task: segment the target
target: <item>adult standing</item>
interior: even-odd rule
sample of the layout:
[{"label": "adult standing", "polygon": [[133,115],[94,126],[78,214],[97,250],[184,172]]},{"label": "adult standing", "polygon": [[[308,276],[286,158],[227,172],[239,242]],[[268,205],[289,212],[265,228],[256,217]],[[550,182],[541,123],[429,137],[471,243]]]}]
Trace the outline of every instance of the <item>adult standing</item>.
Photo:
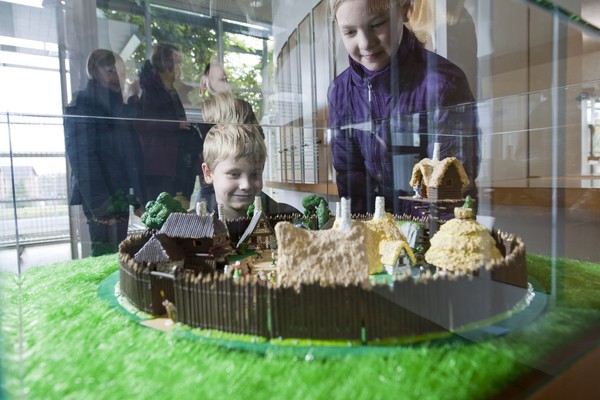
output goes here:
[{"label": "adult standing", "polygon": [[167,43],[159,43],[153,49],[151,59],[145,63],[140,72],[139,81],[142,93],[139,102],[139,119],[136,124],[143,152],[145,169],[144,173],[147,192],[147,201],[155,199],[162,192],[168,192],[173,195],[180,193],[189,200],[193,191],[196,177],[201,168],[199,156],[201,149],[200,139],[191,128],[191,124],[187,120],[185,110],[176,87],[181,77],[182,55],[177,47]]},{"label": "adult standing", "polygon": [[441,144],[440,158],[454,156],[461,160],[471,183],[464,193],[476,198],[477,190],[475,184],[479,163],[479,133],[475,103],[466,78],[462,70],[448,60],[425,49],[412,32],[405,27],[413,6],[413,0],[329,0],[345,48],[349,55],[349,66],[330,85],[328,96],[330,108],[330,125],[333,133],[331,146],[339,195],[350,198],[353,212],[373,211],[376,196],[385,196],[386,209],[398,213],[412,213],[410,203],[401,201],[398,196],[411,194],[408,184],[413,164],[421,158],[432,157],[434,141]]},{"label": "adult standing", "polygon": [[[130,120],[135,116],[134,109],[124,103],[116,63],[120,61],[120,57],[109,50],[97,49],[90,54],[87,61],[87,72],[89,79],[85,89],[75,94],[72,103],[65,109],[65,139],[67,156],[71,167],[71,205],[82,205],[87,221],[91,241],[92,257],[116,252],[119,244],[127,235],[129,205],[134,205],[140,212],[142,208],[136,196],[144,197],[142,156],[139,142]],[[135,196],[130,196],[131,189]]]}]

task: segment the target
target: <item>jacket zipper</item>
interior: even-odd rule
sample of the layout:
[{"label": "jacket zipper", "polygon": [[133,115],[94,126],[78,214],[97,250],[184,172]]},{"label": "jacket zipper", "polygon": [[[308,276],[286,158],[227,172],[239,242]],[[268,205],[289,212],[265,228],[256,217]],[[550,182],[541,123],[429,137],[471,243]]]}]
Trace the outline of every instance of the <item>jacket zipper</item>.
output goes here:
[{"label": "jacket zipper", "polygon": [[[371,135],[376,141],[381,142],[381,138],[376,134],[374,127],[374,119],[372,91],[372,86],[371,77],[368,77],[366,83],[367,83],[368,95],[369,110],[370,116],[370,131]],[[379,150],[379,146],[375,146],[372,150],[372,153],[374,157],[374,161],[378,159],[380,162],[377,173],[377,182],[381,185],[385,168],[385,162]],[[378,195],[382,195],[384,193],[379,193],[379,188],[376,188],[375,191]]]}]

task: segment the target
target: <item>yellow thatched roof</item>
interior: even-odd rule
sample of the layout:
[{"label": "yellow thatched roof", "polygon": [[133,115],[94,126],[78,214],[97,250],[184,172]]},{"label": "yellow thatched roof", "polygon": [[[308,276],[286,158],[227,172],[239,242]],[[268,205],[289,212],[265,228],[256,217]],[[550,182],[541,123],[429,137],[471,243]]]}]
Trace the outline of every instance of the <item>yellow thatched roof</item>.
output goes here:
[{"label": "yellow thatched roof", "polygon": [[454,218],[443,224],[440,229],[430,240],[431,246],[424,256],[427,262],[450,271],[459,272],[470,272],[478,270],[482,266],[489,265],[501,261],[502,256],[492,236],[486,227],[479,223],[474,219],[468,219]]},{"label": "yellow thatched roof", "polygon": [[454,157],[448,157],[441,160],[436,160],[427,158],[423,159],[413,167],[410,183],[411,187],[417,185],[422,179],[424,184],[428,187],[439,187],[440,184],[447,170],[451,165],[455,166],[459,174],[463,191],[469,184],[469,179],[460,160]]}]

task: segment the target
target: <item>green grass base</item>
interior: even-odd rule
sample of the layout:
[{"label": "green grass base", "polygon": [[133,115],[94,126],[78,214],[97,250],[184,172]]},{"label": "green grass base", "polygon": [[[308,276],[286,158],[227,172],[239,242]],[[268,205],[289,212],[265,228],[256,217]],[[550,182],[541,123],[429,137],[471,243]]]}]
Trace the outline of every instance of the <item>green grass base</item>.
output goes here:
[{"label": "green grass base", "polygon": [[421,345],[402,347],[402,351],[356,356],[320,357],[312,353],[264,352],[234,351],[210,341],[188,340],[177,335],[145,328],[97,296],[99,285],[119,267],[116,255],[56,264],[32,269],[21,275],[6,273],[0,275],[2,340],[3,393],[7,398],[54,399],[179,399],[195,398],[212,399],[232,398],[255,399],[277,398],[296,399],[347,399],[351,398],[456,399],[488,398],[514,382],[552,352],[600,322],[600,300],[597,295],[600,279],[600,265],[567,260],[552,261],[544,257],[528,255],[528,268],[531,274],[548,292],[551,267],[560,272],[560,295],[552,301],[554,305],[533,322],[500,337],[469,339],[462,341],[425,343]]}]

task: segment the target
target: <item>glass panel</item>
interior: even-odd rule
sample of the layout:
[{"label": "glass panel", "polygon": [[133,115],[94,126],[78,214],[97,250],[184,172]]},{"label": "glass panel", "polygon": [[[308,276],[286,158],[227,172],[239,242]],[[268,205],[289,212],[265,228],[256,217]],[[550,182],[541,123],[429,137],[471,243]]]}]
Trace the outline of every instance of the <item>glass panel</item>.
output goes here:
[{"label": "glass panel", "polygon": [[[333,315],[316,322],[314,337],[269,337],[285,327],[302,336],[302,319],[280,326],[270,313],[266,337],[251,333],[262,348],[283,347],[299,350],[286,342],[318,339],[300,350],[307,361],[325,347],[343,355],[375,351],[387,354],[374,365],[361,355],[359,361],[382,378],[392,369],[398,385],[381,385],[379,396],[417,397],[432,379],[444,383],[442,396],[457,388],[435,379],[440,365],[451,364],[473,380],[457,397],[474,398],[500,397],[514,389],[523,398],[533,394],[525,369],[540,372],[550,380],[573,369],[578,357],[597,351],[600,213],[600,15],[596,0],[523,1],[455,0],[410,2],[409,8],[384,0],[341,0],[336,14],[325,0],[300,1],[69,0],[53,1],[0,0],[0,292],[9,294],[2,303],[3,361],[26,376],[5,370],[8,397],[45,397],[51,388],[60,397],[77,397],[85,382],[102,387],[115,379],[86,369],[90,359],[78,361],[87,380],[65,367],[63,382],[54,382],[64,366],[64,355],[78,359],[69,342],[60,352],[51,345],[74,325],[91,341],[87,348],[110,350],[83,329],[101,320],[112,326],[104,306],[79,304],[80,299],[53,297],[59,289],[38,283],[65,273],[65,297],[81,289],[95,294],[98,282],[117,269],[115,252],[128,235],[142,233],[154,239],[167,213],[154,205],[166,200],[175,211],[194,213],[200,201],[230,223],[223,241],[236,246],[235,223],[253,226],[247,217],[256,194],[280,211],[279,202],[298,212],[290,221],[295,228],[313,228],[319,223],[309,199],[331,209],[329,239],[339,233],[342,202],[348,199],[354,220],[377,220],[377,198],[385,198],[384,208],[405,237],[381,240],[385,232],[367,233],[349,244],[343,238],[314,249],[310,239],[294,262],[303,280],[329,270],[334,280],[353,272],[342,268],[360,259],[366,287],[383,281],[408,291],[359,292],[362,300],[373,298],[377,305],[362,303],[346,316],[328,302],[326,310],[301,315]],[[478,229],[502,255],[502,266],[478,259],[475,272],[455,273],[448,266],[455,255],[483,256],[485,245],[478,242],[463,250],[455,232],[445,241],[449,249],[441,266],[426,258],[437,234],[458,221],[470,195]],[[166,262],[143,261],[162,285],[171,272],[206,268],[212,272],[224,272],[217,245],[204,248],[206,241],[172,236],[177,245],[160,247]],[[505,255],[513,242],[498,239],[499,231],[524,240],[527,275],[521,286],[490,278],[514,271],[501,268],[521,255]],[[299,369],[283,360],[269,359],[277,368],[258,368],[270,384],[264,397],[287,397],[298,382],[268,372]],[[398,312],[377,322],[394,327],[400,312],[421,328],[435,324],[441,331],[412,333],[408,321],[391,334],[374,337],[368,319],[389,309]],[[442,297],[462,283],[468,286],[489,278],[476,299],[465,289],[460,297],[480,318],[461,325],[459,305]],[[330,346],[320,334],[334,332],[362,311],[359,336]],[[427,379],[394,366],[398,349],[428,370]],[[210,350],[216,369],[238,367],[237,353]],[[347,376],[352,370],[334,357],[299,375],[323,376],[329,363]],[[217,397],[211,381],[196,383],[185,375],[181,387],[200,387],[207,397]],[[513,289],[527,292],[517,303],[497,313],[489,310],[506,301]],[[240,397],[255,377],[237,376],[231,397]],[[403,294],[414,290],[419,300],[396,310]],[[428,288],[408,286],[414,278],[430,279]],[[300,301],[289,308],[303,313],[313,306]],[[396,250],[408,260],[381,261]],[[253,245],[275,246],[275,239],[263,237]],[[154,291],[154,305],[169,299]],[[357,377],[360,391],[373,384]],[[409,242],[409,232],[414,240],[402,250],[395,241]],[[70,271],[49,265],[64,260]],[[155,394],[165,388],[145,381]],[[327,332],[330,318],[341,324]],[[406,233],[406,221],[419,227]],[[122,397],[137,397],[124,387]],[[37,375],[50,383],[30,382]],[[91,324],[78,314],[93,315]],[[373,273],[371,262],[384,269]],[[238,255],[253,247],[237,247]],[[214,258],[198,263],[199,255]],[[244,139],[227,141],[234,133]],[[37,337],[39,331],[56,340]],[[51,326],[45,320],[59,315]],[[438,284],[443,290],[426,292]]]}]

